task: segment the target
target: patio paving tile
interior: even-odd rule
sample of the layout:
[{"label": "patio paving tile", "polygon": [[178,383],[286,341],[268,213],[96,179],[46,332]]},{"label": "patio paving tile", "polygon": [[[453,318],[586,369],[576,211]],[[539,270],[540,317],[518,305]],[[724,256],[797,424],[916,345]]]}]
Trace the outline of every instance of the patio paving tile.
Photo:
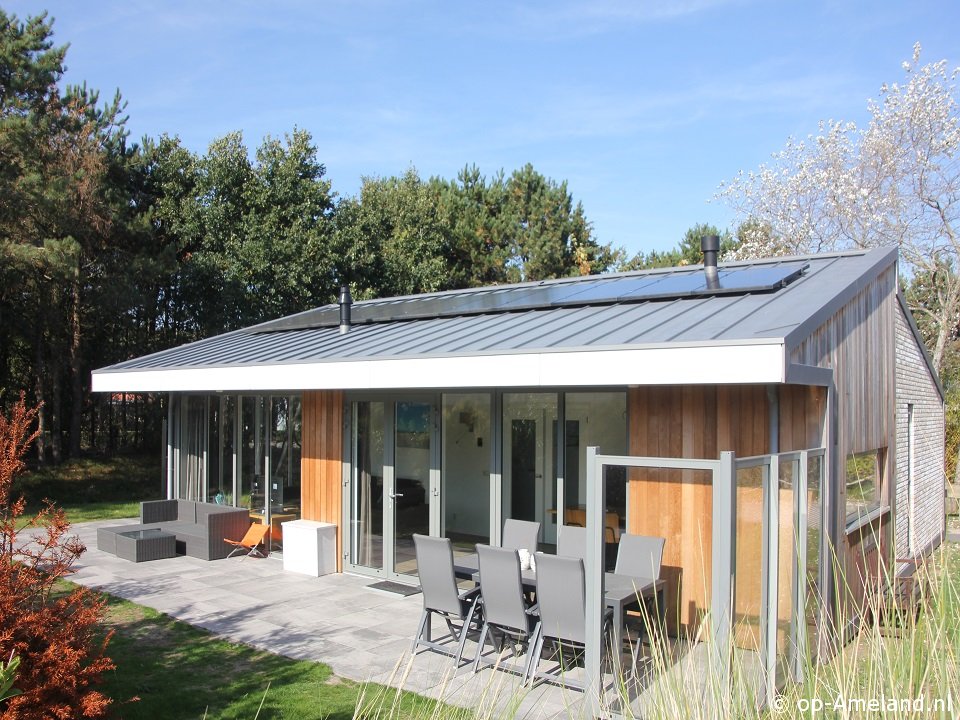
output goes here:
[{"label": "patio paving tile", "polygon": [[[376,579],[339,573],[318,578],[286,572],[278,559],[235,558],[210,562],[184,556],[138,564],[96,550],[96,528],[126,524],[116,520],[76,525],[75,530],[88,549],[77,564],[72,580],[88,587],[97,588],[156,609],[222,637],[293,658],[326,662],[337,675],[357,681],[389,684],[466,707],[501,707],[521,696],[517,718],[579,717],[582,713],[582,694],[544,683],[531,690],[519,688],[519,677],[487,668],[473,675],[468,663],[454,672],[452,658],[422,649],[411,659],[409,649],[422,607],[422,595],[403,597],[367,589]],[[440,640],[446,631],[441,622],[434,623],[434,637]],[[464,657],[472,660],[477,644],[468,643]]]}]

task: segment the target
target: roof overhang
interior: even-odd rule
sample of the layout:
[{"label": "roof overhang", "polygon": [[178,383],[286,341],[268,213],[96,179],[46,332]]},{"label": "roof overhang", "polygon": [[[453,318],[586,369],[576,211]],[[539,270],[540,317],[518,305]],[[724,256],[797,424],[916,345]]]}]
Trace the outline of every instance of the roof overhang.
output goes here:
[{"label": "roof overhang", "polygon": [[148,370],[102,370],[92,373],[92,392],[256,392],[269,391],[540,387],[781,383],[786,381],[784,343],[780,340],[737,344],[677,346],[430,357],[404,357],[284,364],[269,364],[223,367],[184,367]]}]

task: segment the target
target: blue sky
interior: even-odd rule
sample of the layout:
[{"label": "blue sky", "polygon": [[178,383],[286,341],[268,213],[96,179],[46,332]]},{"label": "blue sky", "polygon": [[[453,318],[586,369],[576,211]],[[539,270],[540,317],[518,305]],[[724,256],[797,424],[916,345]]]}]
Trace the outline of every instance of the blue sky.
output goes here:
[{"label": "blue sky", "polygon": [[743,0],[485,2],[390,2],[378,0],[235,2],[109,0],[0,3],[21,18],[47,9],[55,19],[56,42],[69,42],[67,82],[86,82],[107,97],[118,87],[127,101],[131,136],[175,134],[196,153],[227,132],[241,130],[251,150],[267,135],[282,136],[296,126],[310,131],[336,193],[354,195],[363,176],[402,174],[411,164],[424,176],[453,177],[465,164],[476,164],[488,176],[530,163],[550,178],[566,179],[574,198],[582,202],[597,239],[635,251],[673,247],[694,222],[729,225],[730,213],[723,205],[707,202],[721,182],[766,160],[789,137],[813,133],[820,118],[864,120],[867,99],[877,96],[881,83],[899,81],[915,41],[924,44],[923,62],[945,59],[960,65],[960,5],[952,0],[766,2]]}]

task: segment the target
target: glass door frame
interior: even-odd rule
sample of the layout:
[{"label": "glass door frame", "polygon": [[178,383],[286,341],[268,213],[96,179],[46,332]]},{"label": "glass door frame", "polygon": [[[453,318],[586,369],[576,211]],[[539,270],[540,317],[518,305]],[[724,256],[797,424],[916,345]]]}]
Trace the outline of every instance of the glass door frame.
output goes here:
[{"label": "glass door frame", "polygon": [[[400,573],[395,571],[396,546],[396,413],[398,403],[422,403],[430,406],[429,487],[425,488],[429,510],[429,535],[440,536],[442,518],[440,465],[441,445],[439,417],[441,394],[432,392],[386,393],[358,392],[346,394],[344,400],[344,457],[350,460],[344,464],[343,481],[342,516],[348,533],[344,543],[343,564],[346,571],[412,584],[418,582],[416,575]],[[356,564],[352,556],[356,531],[352,513],[356,466],[356,437],[357,431],[355,405],[361,402],[379,402],[384,404],[384,446],[382,495],[383,521],[383,543],[381,568],[377,568]]]}]

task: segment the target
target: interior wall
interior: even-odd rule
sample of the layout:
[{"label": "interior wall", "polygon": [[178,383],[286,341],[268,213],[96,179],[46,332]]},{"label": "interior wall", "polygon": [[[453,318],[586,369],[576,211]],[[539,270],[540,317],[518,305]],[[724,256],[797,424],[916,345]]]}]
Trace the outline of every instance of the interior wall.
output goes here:
[{"label": "interior wall", "polygon": [[489,539],[491,430],[490,421],[490,395],[485,393],[473,394],[445,394],[443,398],[442,453],[444,512],[444,533],[455,532]]},{"label": "interior wall", "polygon": [[342,493],[343,395],[341,391],[304,391],[302,397],[302,431],[301,486],[302,518],[310,520],[333,523],[337,526],[337,569],[342,571],[343,545]]}]

